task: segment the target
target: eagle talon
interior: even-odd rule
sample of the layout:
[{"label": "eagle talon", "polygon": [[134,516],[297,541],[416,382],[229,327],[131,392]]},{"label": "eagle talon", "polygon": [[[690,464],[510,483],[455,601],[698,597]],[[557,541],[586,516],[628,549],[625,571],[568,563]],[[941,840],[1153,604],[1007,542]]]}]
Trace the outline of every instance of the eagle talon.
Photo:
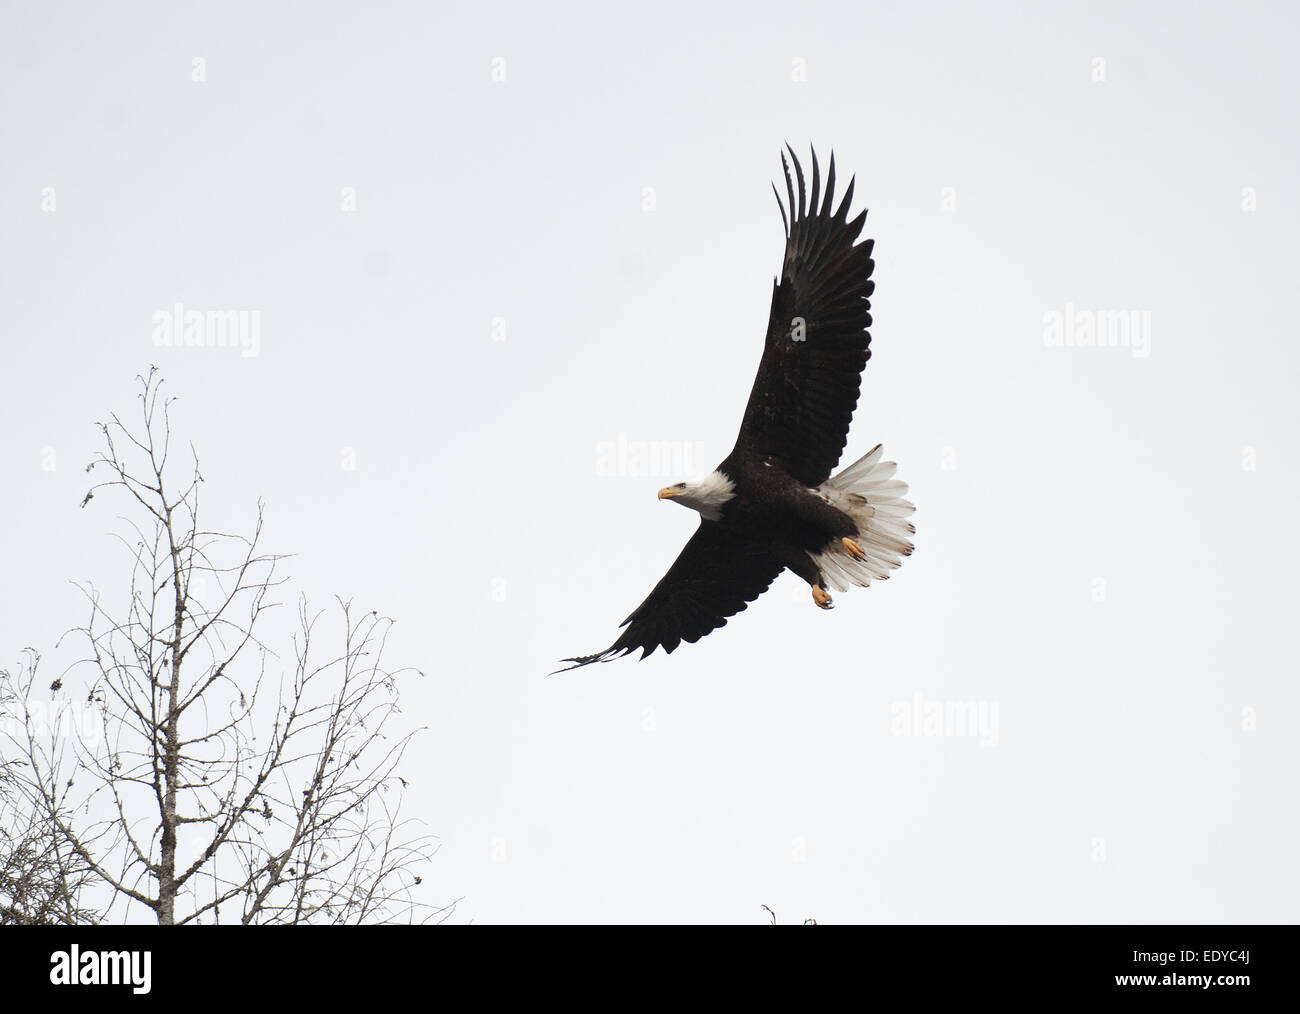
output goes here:
[{"label": "eagle talon", "polygon": [[855,540],[849,537],[843,537],[841,541],[846,552],[852,557],[857,560],[862,560],[866,558],[866,554]]},{"label": "eagle talon", "polygon": [[818,585],[812,585],[812,596],[815,604],[821,609],[828,610],[833,608],[833,598]]}]

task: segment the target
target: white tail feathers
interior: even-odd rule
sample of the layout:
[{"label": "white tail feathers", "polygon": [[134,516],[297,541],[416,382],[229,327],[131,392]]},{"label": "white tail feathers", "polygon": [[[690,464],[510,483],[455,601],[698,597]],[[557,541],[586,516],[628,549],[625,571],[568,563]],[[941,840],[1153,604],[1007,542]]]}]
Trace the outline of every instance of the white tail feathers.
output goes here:
[{"label": "white tail feathers", "polygon": [[908,484],[894,478],[897,463],[881,461],[883,445],[878,445],[866,455],[844,469],[821,486],[818,491],[830,503],[850,516],[857,524],[858,534],[855,540],[866,556],[858,560],[836,539],[821,552],[810,554],[830,586],[844,593],[850,585],[867,587],[872,579],[885,580],[913,549],[909,536],[915,533],[915,526],[907,519],[916,508],[904,498]]}]

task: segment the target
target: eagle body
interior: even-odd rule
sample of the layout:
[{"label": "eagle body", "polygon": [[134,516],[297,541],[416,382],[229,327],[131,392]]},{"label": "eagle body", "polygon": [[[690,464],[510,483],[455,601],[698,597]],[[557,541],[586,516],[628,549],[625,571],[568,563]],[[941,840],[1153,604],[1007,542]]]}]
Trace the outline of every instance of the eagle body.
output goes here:
[{"label": "eagle body", "polygon": [[720,626],[766,590],[781,571],[788,568],[811,586],[814,603],[825,610],[833,604],[826,585],[841,591],[885,578],[912,550],[911,504],[903,498],[908,487],[894,477],[895,464],[882,461],[881,445],[834,475],[859,397],[861,373],[870,356],[872,240],[857,242],[867,214],[846,218],[855,185],[850,181],[837,211],[833,209],[835,166],[832,154],[823,195],[820,168],[814,151],[810,195],[800,161],[788,147],[795,174],[782,154],[788,204],[777,194],[787,238],[781,274],[775,282],[764,349],[734,449],[713,472],[696,482],[684,482],[659,490],[659,498],[674,500],[701,513],[701,525],[651,594],[624,622],[622,635],[603,652],[567,659],[575,667],[603,661],[640,649],[644,658],[661,646],[669,654],[683,641],[693,642]]},{"label": "eagle body", "polygon": [[732,498],[720,506],[720,518],[714,524],[727,524],[746,531],[757,541],[768,544],[784,558],[791,559],[786,565],[797,571],[806,563],[811,563],[808,554],[820,549],[832,540],[858,534],[858,526],[847,513],[837,507],[821,489],[808,486],[788,474],[780,464],[742,452],[734,452],[715,471],[730,478],[735,487]]}]

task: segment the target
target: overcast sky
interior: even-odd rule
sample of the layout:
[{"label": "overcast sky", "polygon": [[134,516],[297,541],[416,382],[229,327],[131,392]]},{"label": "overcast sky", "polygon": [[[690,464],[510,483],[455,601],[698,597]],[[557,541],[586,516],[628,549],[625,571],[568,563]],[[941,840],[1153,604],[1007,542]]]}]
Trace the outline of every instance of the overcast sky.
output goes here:
[{"label": "overcast sky", "polygon": [[[0,657],[36,645],[55,674],[73,658],[57,637],[84,617],[73,579],[124,588],[118,502],[79,508],[102,417],[134,408],[134,376],[156,363],[202,461],[210,525],[248,531],[258,498],[267,503],[266,549],[296,554],[284,598],[345,596],[396,618],[388,659],[428,673],[405,688],[405,718],[428,727],[407,756],[408,807],[443,844],[425,879],[431,901],[461,896],[460,922],[762,922],[765,903],[784,921],[1295,921],[1297,908],[1296,455],[1298,153],[1295,15],[1282,4],[885,4],[600,5],[5,3],[0,43],[0,328],[3,346]],[[604,649],[693,532],[695,514],[654,498],[658,487],[708,471],[730,451],[757,363],[784,240],[771,188],[785,141],[834,154],[877,243],[872,354],[846,452],[854,458],[882,441],[917,505],[916,551],[890,581],[841,595],[825,614],[792,575],[699,645],[547,678],[560,657]],[[161,347],[158,327],[184,311],[249,311],[243,347]],[[974,727],[925,725],[943,712],[978,715]]]}]

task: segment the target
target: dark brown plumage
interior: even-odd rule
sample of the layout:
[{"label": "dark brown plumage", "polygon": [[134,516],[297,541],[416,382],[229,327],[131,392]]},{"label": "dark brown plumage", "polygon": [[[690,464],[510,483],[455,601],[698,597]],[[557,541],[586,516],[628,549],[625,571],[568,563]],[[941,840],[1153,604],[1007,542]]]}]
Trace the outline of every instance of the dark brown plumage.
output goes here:
[{"label": "dark brown plumage", "polygon": [[[853,246],[865,223],[866,210],[849,223],[846,218],[855,183],[851,179],[837,213],[831,214],[835,172],[832,154],[822,205],[818,162],[814,154],[811,201],[806,205],[803,170],[791,150],[798,187],[798,204],[783,156],[791,212],[781,278],[775,283],[764,350],[733,454],[765,454],[800,483],[815,487],[827,479],[842,453],[860,389],[860,374],[870,356],[870,297],[873,292],[873,239]],[[804,322],[803,340],[795,340],[797,318]]]}]

